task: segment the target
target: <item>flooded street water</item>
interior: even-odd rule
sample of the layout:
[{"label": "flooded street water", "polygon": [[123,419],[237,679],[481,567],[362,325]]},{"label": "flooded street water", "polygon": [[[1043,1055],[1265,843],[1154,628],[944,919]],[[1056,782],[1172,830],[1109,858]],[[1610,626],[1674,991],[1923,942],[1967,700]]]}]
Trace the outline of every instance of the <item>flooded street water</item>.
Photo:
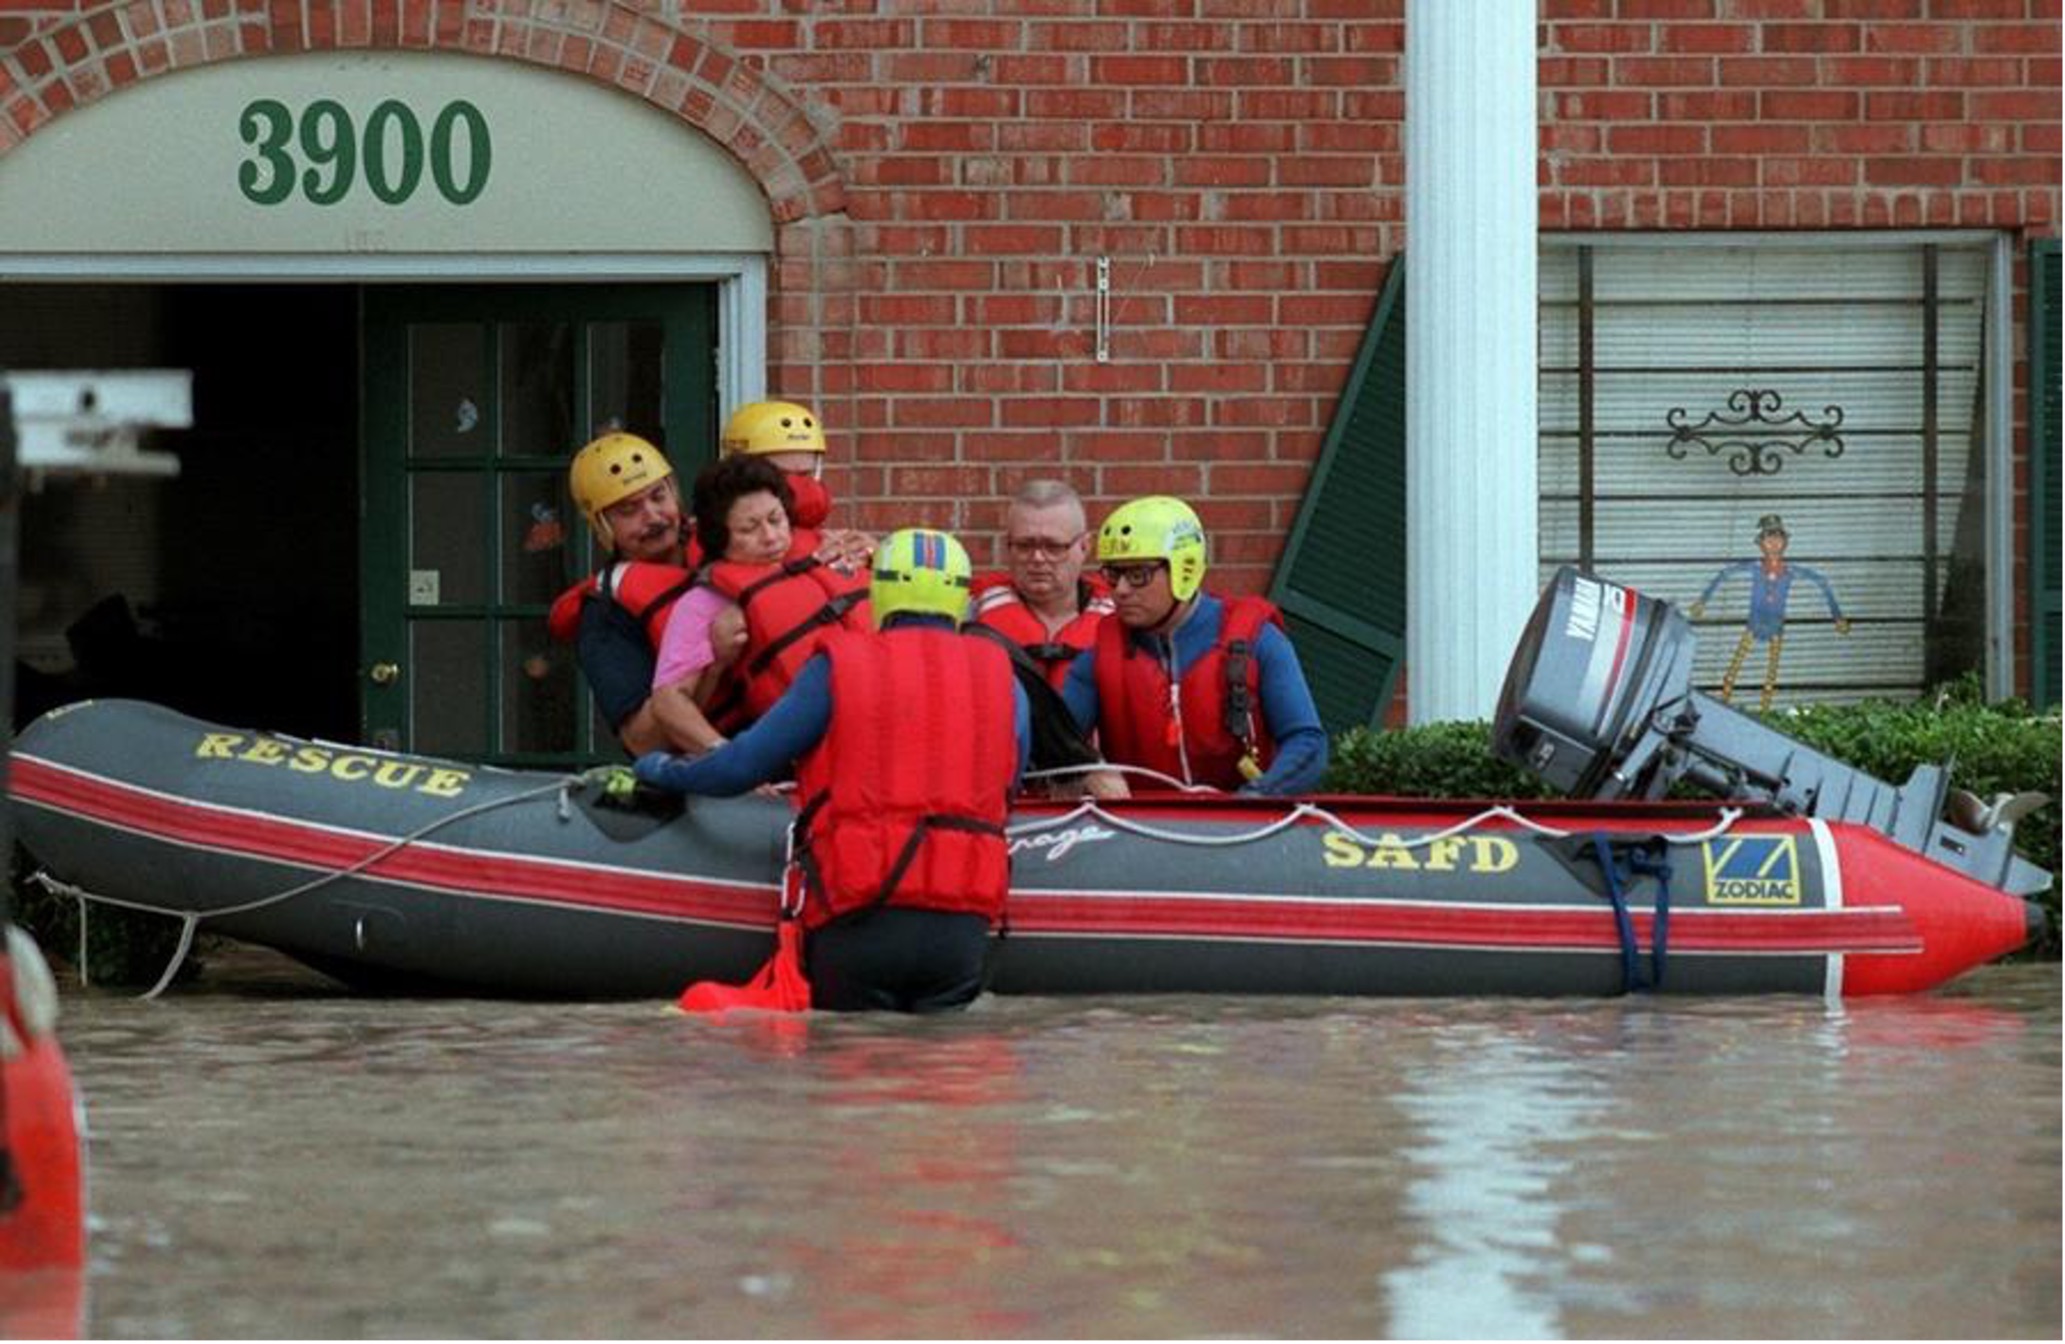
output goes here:
[{"label": "flooded street water", "polygon": [[240,954],[158,1003],[73,992],[61,1025],[91,1127],[91,1261],[86,1329],[96,1336],[1844,1336],[2057,1337],[2060,1324],[2060,975],[2057,965],[1986,969],[1944,995],[1828,1007],[1816,999],[1541,1001],[986,998],[961,1017],[690,1020],[656,1004],[556,1005],[353,998],[282,962]]}]

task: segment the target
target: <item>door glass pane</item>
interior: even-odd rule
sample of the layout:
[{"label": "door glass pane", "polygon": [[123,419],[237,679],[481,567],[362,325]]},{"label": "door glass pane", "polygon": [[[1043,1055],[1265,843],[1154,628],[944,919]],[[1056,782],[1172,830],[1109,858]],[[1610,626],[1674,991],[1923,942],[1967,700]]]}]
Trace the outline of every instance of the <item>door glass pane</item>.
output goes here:
[{"label": "door glass pane", "polygon": [[499,480],[503,567],[501,601],[506,604],[550,603],[569,582],[568,557],[569,545],[580,546],[580,534],[587,532],[564,497],[564,475],[558,472],[511,472],[503,475]]},{"label": "door glass pane", "polygon": [[411,748],[417,752],[477,759],[491,751],[486,738],[486,666],[484,657],[485,621],[416,621],[410,622],[410,658],[403,674],[409,688],[412,723]]},{"label": "door glass pane", "polygon": [[663,414],[663,326],[656,322],[603,322],[589,324],[591,420],[597,432],[607,427],[624,428],[649,438],[662,449],[666,448]]},{"label": "door glass pane", "polygon": [[503,662],[502,751],[509,753],[574,751],[580,701],[572,647],[551,642],[543,618],[501,623],[501,654]]},{"label": "door glass pane", "polygon": [[488,540],[482,525],[482,493],[486,486],[483,474],[471,472],[417,472],[410,477],[411,504],[410,511],[411,543],[407,599],[412,607],[484,604],[488,599]]},{"label": "door glass pane", "polygon": [[482,423],[488,403],[484,329],[476,324],[416,324],[409,327],[409,392],[410,454],[414,456],[445,457],[487,454],[487,429]]},{"label": "door glass pane", "polygon": [[502,388],[501,456],[565,457],[577,445],[574,436],[575,394],[572,327],[565,323],[504,323],[499,326]]}]

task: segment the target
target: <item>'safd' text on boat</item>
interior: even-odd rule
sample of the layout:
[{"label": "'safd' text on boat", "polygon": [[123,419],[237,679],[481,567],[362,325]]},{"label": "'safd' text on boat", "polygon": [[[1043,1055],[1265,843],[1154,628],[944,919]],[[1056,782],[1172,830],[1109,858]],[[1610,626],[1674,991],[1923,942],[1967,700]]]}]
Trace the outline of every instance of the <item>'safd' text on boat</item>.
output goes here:
[{"label": "'safd' text on boat", "polygon": [[1503,837],[1483,835],[1445,838],[1421,844],[1410,842],[1391,832],[1377,836],[1374,844],[1365,845],[1337,830],[1323,835],[1324,861],[1328,867],[1369,867],[1409,871],[1456,872],[1462,859],[1461,870],[1476,874],[1500,874],[1517,866],[1520,852],[1514,842]]},{"label": "'safd' text on boat", "polygon": [[344,782],[363,783],[394,790],[412,789],[423,794],[444,798],[459,798],[471,776],[469,771],[428,765],[419,761],[393,759],[313,745],[294,744],[267,736],[238,733],[209,733],[201,736],[194,751],[195,759],[221,759],[275,767],[306,774],[327,774]]}]

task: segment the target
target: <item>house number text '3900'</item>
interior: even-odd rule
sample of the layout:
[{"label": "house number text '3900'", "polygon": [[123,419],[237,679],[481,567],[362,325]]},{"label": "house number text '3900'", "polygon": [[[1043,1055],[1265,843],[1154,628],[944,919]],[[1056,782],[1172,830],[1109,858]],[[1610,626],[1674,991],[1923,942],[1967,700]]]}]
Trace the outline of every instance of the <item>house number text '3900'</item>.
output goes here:
[{"label": "house number text '3900'", "polygon": [[414,110],[392,98],[378,103],[366,117],[362,134],[348,109],[332,98],[310,102],[297,117],[287,105],[275,99],[257,99],[246,105],[239,116],[239,133],[252,154],[239,167],[239,185],[246,199],[267,207],[285,202],[297,190],[312,204],[328,207],[347,198],[363,174],[365,187],[382,203],[400,206],[418,191],[426,168],[438,194],[453,205],[468,205],[486,189],[493,151],[486,119],[476,106],[462,99],[447,104],[434,118],[427,137]]}]

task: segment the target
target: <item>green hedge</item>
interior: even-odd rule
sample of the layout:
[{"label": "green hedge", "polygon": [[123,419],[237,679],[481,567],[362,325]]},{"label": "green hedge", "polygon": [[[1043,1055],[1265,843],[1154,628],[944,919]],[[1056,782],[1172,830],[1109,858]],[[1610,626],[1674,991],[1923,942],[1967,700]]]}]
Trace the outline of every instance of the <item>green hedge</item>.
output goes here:
[{"label": "green hedge", "polygon": [[[1902,784],[1918,765],[1949,763],[1953,785],[1988,799],[1996,793],[2042,792],[2052,801],[2017,824],[2016,845],[2021,855],[2053,873],[2053,887],[2038,898],[2050,917],[2050,928],[2036,954],[2054,960],[2060,952],[2059,917],[2061,731],[2057,711],[2039,715],[2019,700],[1985,704],[1975,679],[1966,679],[1924,702],[1878,702],[1777,711],[1761,716],[1772,728],[1889,783]],[[1336,741],[1326,782],[1329,791],[1421,797],[1537,798],[1551,796],[1533,777],[1491,756],[1488,723],[1439,723],[1396,731],[1349,730]]]}]

